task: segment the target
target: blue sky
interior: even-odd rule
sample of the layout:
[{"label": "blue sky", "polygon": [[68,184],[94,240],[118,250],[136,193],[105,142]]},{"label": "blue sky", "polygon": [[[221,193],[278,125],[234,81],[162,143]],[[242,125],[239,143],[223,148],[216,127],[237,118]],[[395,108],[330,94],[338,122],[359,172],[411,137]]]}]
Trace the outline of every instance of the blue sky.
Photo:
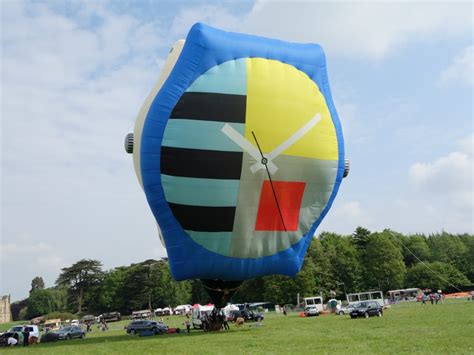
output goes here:
[{"label": "blue sky", "polygon": [[177,39],[184,38],[191,25],[199,21],[222,29],[294,41],[319,43],[325,49],[332,93],[344,130],[347,156],[351,161],[351,174],[344,182],[329,214],[318,229],[350,234],[359,224],[375,231],[390,228],[404,233],[473,232],[473,23],[471,3],[387,2],[283,2],[265,1],[225,2],[203,1],[3,1],[1,5],[2,39],[1,68],[2,159],[1,192],[1,275],[0,294],[11,294],[14,300],[27,296],[31,280],[40,275],[50,287],[61,269],[83,258],[97,258],[108,268],[166,255],[157,238],[156,226],[134,174],[131,157],[123,151],[123,137],[130,131],[143,101],[157,78],[170,47]]}]

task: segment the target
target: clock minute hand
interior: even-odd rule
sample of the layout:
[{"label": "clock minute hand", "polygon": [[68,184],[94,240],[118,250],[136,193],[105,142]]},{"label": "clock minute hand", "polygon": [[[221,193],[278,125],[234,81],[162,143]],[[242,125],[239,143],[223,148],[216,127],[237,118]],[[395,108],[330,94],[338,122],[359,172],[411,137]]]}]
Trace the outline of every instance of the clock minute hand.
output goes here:
[{"label": "clock minute hand", "polygon": [[[226,123],[221,130],[224,134],[228,136],[231,140],[245,151],[257,161],[254,165],[260,166],[261,168],[265,167],[262,162],[262,158],[260,153],[258,149],[253,145],[236,130],[230,125]],[[268,167],[271,173],[275,173],[278,169],[274,163],[268,161]],[[258,169],[254,170],[257,171]]]},{"label": "clock minute hand", "polygon": [[252,130],[252,134],[255,140],[260,154],[262,159],[262,163],[266,169],[270,184],[274,197],[279,214],[285,231],[287,231],[283,216],[275,190],[271,176],[268,166],[269,161],[264,156],[259,144],[256,136],[254,132]]},{"label": "clock minute hand", "polygon": [[[315,126],[321,119],[320,113],[317,113],[314,117],[285,141],[274,149],[273,151],[268,154],[267,158],[269,163],[284,151],[294,144],[299,140]],[[262,166],[256,163],[251,166],[251,170],[254,174],[258,170],[263,168]]]}]

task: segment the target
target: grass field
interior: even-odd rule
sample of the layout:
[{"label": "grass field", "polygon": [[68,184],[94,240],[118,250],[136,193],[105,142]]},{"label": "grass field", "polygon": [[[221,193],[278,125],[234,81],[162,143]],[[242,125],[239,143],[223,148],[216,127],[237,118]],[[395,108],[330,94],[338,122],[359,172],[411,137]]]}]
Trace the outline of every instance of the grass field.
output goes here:
[{"label": "grass field", "polygon": [[[274,353],[330,353],[334,354],[349,353],[401,353],[474,354],[474,302],[464,300],[447,300],[444,304],[423,306],[419,303],[409,303],[396,305],[386,310],[383,318],[373,317],[369,319],[351,319],[347,316],[328,315],[309,318],[301,318],[294,312],[285,317],[279,314],[269,313],[260,328],[249,322],[243,327],[237,329],[233,323],[229,332],[206,332],[194,330],[189,334],[174,334],[145,337],[126,335],[123,328],[128,322],[124,321],[109,324],[110,331],[100,332],[96,328],[83,339],[40,344],[26,348],[17,347],[0,350],[1,353],[68,354],[108,354],[119,353],[123,354],[182,353],[196,354],[217,353],[263,354]],[[183,328],[184,317],[172,316],[164,321],[170,326]],[[9,325],[1,325],[0,328],[3,332]]]}]

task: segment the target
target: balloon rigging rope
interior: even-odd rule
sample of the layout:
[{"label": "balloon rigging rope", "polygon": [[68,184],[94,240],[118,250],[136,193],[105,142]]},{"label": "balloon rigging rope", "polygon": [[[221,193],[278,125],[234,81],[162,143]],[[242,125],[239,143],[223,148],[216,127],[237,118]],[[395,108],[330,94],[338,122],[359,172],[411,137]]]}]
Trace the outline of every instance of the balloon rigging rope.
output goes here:
[{"label": "balloon rigging rope", "polygon": [[430,267],[416,255],[403,243],[402,239],[398,236],[397,237],[400,241],[403,247],[407,250],[421,263],[429,270],[434,274],[444,281],[448,283],[449,285],[453,287],[460,292],[462,292],[458,287],[453,284],[447,279],[440,275],[441,274],[437,272]]}]

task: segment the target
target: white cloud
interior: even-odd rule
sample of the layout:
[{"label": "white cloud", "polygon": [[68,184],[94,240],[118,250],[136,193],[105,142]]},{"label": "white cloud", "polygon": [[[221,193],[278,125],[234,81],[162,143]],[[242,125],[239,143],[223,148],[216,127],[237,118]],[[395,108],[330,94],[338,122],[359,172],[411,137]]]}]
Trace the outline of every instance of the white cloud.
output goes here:
[{"label": "white cloud", "polygon": [[[324,231],[336,231],[340,233],[350,234],[359,226],[364,226],[373,227],[373,221],[371,217],[370,212],[363,204],[361,201],[353,200],[346,200],[343,194],[338,196],[338,197],[331,209],[321,224],[317,231],[317,233]],[[343,183],[348,181],[346,179]]]},{"label": "white cloud", "polygon": [[457,85],[456,84],[472,86],[474,83],[474,46],[472,45],[463,49],[461,53],[455,57],[452,64],[448,68],[441,72],[438,83],[441,86]]},{"label": "white cloud", "polygon": [[241,29],[251,33],[293,41],[319,43],[332,55],[344,55],[379,59],[390,53],[394,52],[407,43],[413,43],[419,40],[427,41],[442,38],[448,38],[452,35],[462,33],[470,33],[472,24],[472,5],[467,3],[397,2],[351,2],[343,4],[339,2],[309,2],[257,1],[251,13],[242,25]]},{"label": "white cloud", "polygon": [[422,194],[427,199],[432,200],[436,200],[441,204],[450,204],[444,208],[464,209],[472,213],[474,206],[473,194],[474,192],[474,159],[472,147],[473,135],[459,141],[458,145],[463,148],[463,151],[454,151],[431,162],[420,163],[420,162],[415,163],[410,167],[409,174],[416,187],[416,192]]}]

